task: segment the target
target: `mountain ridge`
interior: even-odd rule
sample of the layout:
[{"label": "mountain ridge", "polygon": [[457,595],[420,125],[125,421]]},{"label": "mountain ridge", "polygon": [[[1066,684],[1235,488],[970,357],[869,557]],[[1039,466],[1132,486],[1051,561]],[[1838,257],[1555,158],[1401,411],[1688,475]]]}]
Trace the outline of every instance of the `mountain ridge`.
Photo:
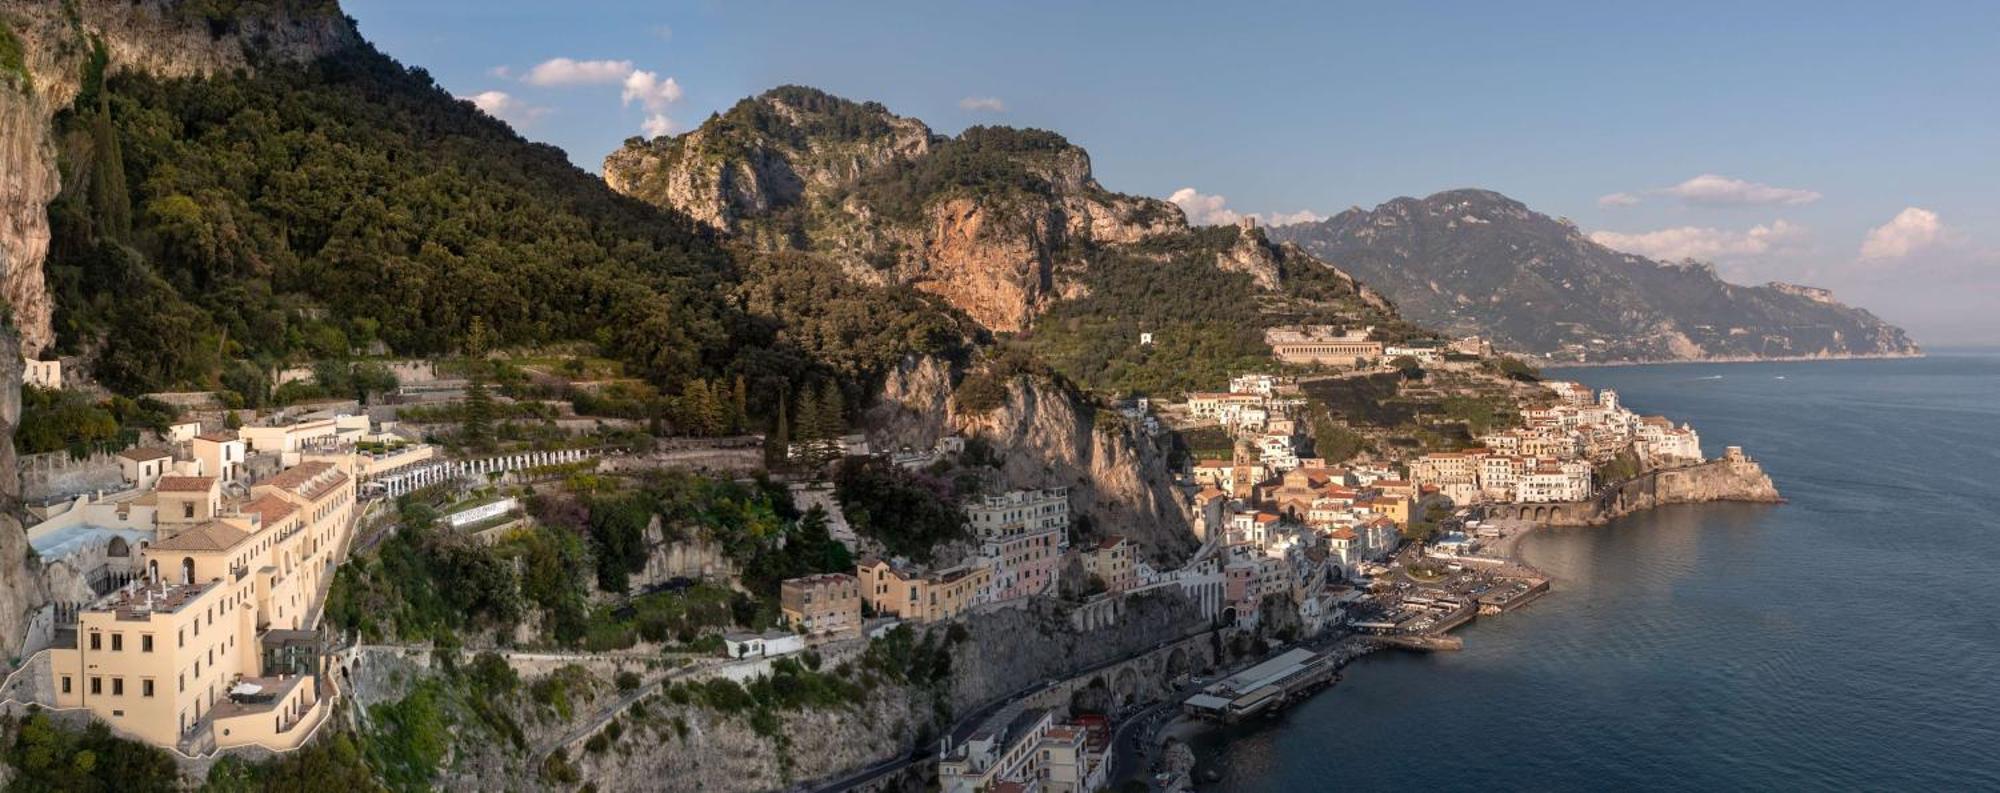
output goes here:
[{"label": "mountain ridge", "polygon": [[1903,331],[1863,309],[1840,303],[1828,289],[1778,282],[1750,287],[1722,281],[1711,264],[1692,260],[1668,262],[1620,252],[1589,239],[1572,223],[1534,211],[1521,202],[1491,190],[1461,187],[1421,198],[1397,197],[1370,209],[1352,208],[1325,220],[1271,228],[1272,239],[1290,242],[1375,286],[1398,304],[1410,320],[1453,333],[1487,335],[1504,346],[1558,362],[1810,358],[1919,354],[1920,350]]}]

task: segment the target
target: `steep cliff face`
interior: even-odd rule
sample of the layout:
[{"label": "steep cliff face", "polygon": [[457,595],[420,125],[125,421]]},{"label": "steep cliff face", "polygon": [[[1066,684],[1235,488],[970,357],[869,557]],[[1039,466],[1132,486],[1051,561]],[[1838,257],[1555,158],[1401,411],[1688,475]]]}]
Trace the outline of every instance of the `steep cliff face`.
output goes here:
[{"label": "steep cliff face", "polygon": [[253,66],[254,60],[310,58],[357,42],[357,36],[333,3],[308,0],[275,3],[262,15],[214,20],[163,0],[6,0],[0,3],[0,21],[22,48],[27,81],[0,79],[0,292],[19,337],[9,330],[0,346],[0,471],[0,551],[0,640],[9,648],[19,647],[26,630],[27,615],[43,603],[38,576],[30,575],[26,565],[27,543],[19,522],[19,484],[11,439],[19,417],[22,357],[35,355],[52,342],[53,300],[46,290],[43,268],[50,240],[47,207],[63,187],[51,121],[77,98],[100,50],[105,74],[130,71],[166,76],[204,75]]},{"label": "steep cliff face", "polygon": [[1816,357],[1913,354],[1918,350],[1903,331],[1866,311],[1838,303],[1827,290],[1776,283],[1753,287],[1726,283],[1706,263],[1658,261],[1609,249],[1566,221],[1546,216],[1496,192],[1456,189],[1423,198],[1397,198],[1371,210],[1353,209],[1323,221],[1275,228],[1270,234],[1361,277],[1396,302],[1411,321],[1459,334],[1483,334],[1513,349],[1563,360],[1681,360],[1707,358]]},{"label": "steep cliff face", "polygon": [[928,448],[948,433],[982,437],[1002,453],[1001,476],[1009,488],[1070,487],[1072,510],[1089,517],[1099,532],[1124,534],[1139,543],[1154,559],[1180,559],[1196,546],[1185,511],[1168,470],[1165,441],[1142,434],[1117,421],[1098,421],[1098,411],[1071,391],[1023,374],[1007,382],[1005,402],[991,410],[974,414],[961,411],[952,399],[953,385],[949,366],[934,358],[910,363],[887,376],[880,398],[864,417],[872,439],[888,448]]},{"label": "steep cliff face", "polygon": [[894,115],[878,104],[854,102],[790,85],[753,97],[685,135],[631,140],[604,160],[605,181],[615,190],[686,214],[766,250],[803,250],[821,254],[851,277],[874,284],[904,284],[941,296],[993,331],[1024,331],[1047,303],[1081,293],[1077,273],[1087,266],[1091,245],[1128,245],[1187,230],[1179,209],[1159,200],[1111,193],[1094,181],[1087,153],[1050,132],[978,127],[954,139],[935,135],[920,121]]},{"label": "steep cliff face", "polygon": [[42,578],[30,569],[28,559],[28,540],[18,517],[22,513],[13,438],[21,416],[22,357],[16,335],[10,330],[0,326],[0,471],[7,475],[0,475],[0,648],[8,654],[19,648],[27,630],[30,614],[41,606],[46,598],[41,590]]},{"label": "steep cliff face", "polygon": [[0,295],[11,307],[24,353],[32,356],[52,342],[52,304],[42,272],[50,237],[46,208],[62,187],[50,121],[78,97],[97,48],[102,47],[105,73],[140,72],[166,77],[205,75],[252,67],[255,61],[308,59],[358,42],[358,37],[333,2],[310,0],[271,3],[262,14],[213,19],[166,0],[6,0],[0,3],[0,24],[6,24],[22,44],[28,78],[26,86],[0,79]]}]

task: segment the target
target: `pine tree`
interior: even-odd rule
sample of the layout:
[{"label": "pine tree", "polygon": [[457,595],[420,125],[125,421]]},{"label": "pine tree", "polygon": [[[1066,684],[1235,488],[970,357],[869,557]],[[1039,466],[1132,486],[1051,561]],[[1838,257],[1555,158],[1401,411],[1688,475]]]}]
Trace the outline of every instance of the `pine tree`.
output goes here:
[{"label": "pine tree", "polygon": [[748,425],[747,394],[747,384],[743,375],[739,374],[734,381],[729,410],[729,430],[731,434],[741,433]]},{"label": "pine tree", "polygon": [[493,450],[495,442],[493,422],[495,414],[494,402],[482,379],[475,376],[467,388],[459,437],[460,442],[466,449],[477,452],[487,452]]},{"label": "pine tree", "polygon": [[466,393],[459,439],[462,446],[474,452],[491,452],[495,447],[494,421],[497,412],[492,397],[486,386],[485,380],[488,373],[485,358],[489,341],[483,318],[475,314],[468,326],[463,348],[468,359],[467,376],[470,381]]},{"label": "pine tree", "polygon": [[774,430],[767,443],[767,463],[779,464],[789,460],[791,440],[791,428],[789,418],[789,398],[788,389],[782,388],[777,403],[777,416]]},{"label": "pine tree", "polygon": [[107,93],[100,93],[98,109],[91,128],[94,168],[89,192],[101,236],[117,239],[129,238],[131,230],[131,200],[124,169],[122,149],[112,123]]},{"label": "pine tree", "polygon": [[843,395],[837,385],[830,381],[823,381],[811,407],[810,418],[813,438],[809,448],[809,463],[816,469],[840,460],[844,452],[842,439],[847,430]]},{"label": "pine tree", "polygon": [[716,392],[707,381],[698,378],[690,381],[684,388],[681,399],[683,415],[687,431],[698,436],[713,436],[721,434],[726,426],[725,412]]}]

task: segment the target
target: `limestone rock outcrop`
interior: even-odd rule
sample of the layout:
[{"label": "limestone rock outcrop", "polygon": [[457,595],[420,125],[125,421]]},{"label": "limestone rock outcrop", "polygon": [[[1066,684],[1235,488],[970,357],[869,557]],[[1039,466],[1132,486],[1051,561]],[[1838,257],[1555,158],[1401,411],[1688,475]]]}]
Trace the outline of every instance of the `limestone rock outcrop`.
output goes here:
[{"label": "limestone rock outcrop", "polygon": [[951,434],[983,438],[1001,453],[1000,477],[1009,488],[1069,487],[1073,512],[1088,516],[1100,534],[1126,534],[1156,560],[1179,560],[1196,546],[1187,514],[1167,466],[1167,443],[1127,426],[1121,421],[1098,421],[1099,410],[1074,391],[1030,375],[1015,376],[1006,385],[1007,397],[999,407],[980,413],[961,411],[954,401],[952,372],[944,361],[929,358],[910,362],[887,376],[880,398],[864,418],[873,443],[880,448],[931,448],[938,438]]},{"label": "limestone rock outcrop", "polygon": [[10,307],[24,353],[33,356],[52,342],[52,297],[47,293],[42,268],[50,241],[47,207],[62,188],[51,121],[77,98],[96,47],[103,47],[106,73],[136,72],[165,77],[197,76],[248,68],[264,60],[305,60],[358,43],[359,37],[333,2],[301,0],[263,4],[258,13],[214,20],[168,0],[5,0],[0,3],[0,19],[22,43],[28,84],[0,79],[0,297]]},{"label": "limestone rock outcrop", "polygon": [[1082,293],[1079,278],[1091,245],[1130,245],[1188,229],[1180,209],[1160,200],[1112,193],[1095,182],[1087,152],[1048,132],[977,127],[958,138],[939,137],[918,120],[894,115],[877,103],[855,103],[806,88],[788,86],[751,98],[685,135],[631,140],[604,160],[605,181],[613,189],[659,206],[670,207],[765,250],[812,250],[858,281],[903,284],[940,296],[992,331],[1024,331],[1047,302]]}]

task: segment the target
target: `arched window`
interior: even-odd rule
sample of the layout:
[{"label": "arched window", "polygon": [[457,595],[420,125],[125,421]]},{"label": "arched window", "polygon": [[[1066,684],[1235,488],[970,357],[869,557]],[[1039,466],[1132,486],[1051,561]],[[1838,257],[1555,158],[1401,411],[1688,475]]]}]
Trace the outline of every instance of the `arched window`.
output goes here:
[{"label": "arched window", "polygon": [[191,557],[184,557],[182,564],[182,584],[191,584],[195,581],[194,561]]}]

